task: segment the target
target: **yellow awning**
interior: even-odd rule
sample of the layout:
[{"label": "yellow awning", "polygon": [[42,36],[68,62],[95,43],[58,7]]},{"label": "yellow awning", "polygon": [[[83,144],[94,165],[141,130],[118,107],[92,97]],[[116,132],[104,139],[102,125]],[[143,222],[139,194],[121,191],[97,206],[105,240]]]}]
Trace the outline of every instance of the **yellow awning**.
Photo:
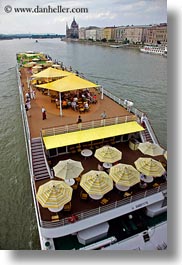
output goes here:
[{"label": "yellow awning", "polygon": [[53,78],[64,77],[70,75],[74,75],[70,72],[61,70],[50,67],[46,68],[48,69],[43,70],[36,74],[32,75],[32,77],[37,79],[40,78]]},{"label": "yellow awning", "polygon": [[144,130],[144,128],[135,121],[130,121],[132,122],[127,122],[125,123],[112,125],[103,127],[87,129],[88,130],[77,131],[58,135],[50,136],[43,137],[44,143],[47,150],[60,147],[72,145],[80,143],[92,141],[116,136],[121,135],[137,132]]},{"label": "yellow awning", "polygon": [[[65,77],[61,79],[57,80],[56,81],[45,84],[37,85],[37,87],[44,88],[60,92],[70,91],[73,90],[89,88],[98,87],[100,86],[85,79],[79,77],[73,74],[70,75]],[[59,71],[61,70],[56,70]]]}]

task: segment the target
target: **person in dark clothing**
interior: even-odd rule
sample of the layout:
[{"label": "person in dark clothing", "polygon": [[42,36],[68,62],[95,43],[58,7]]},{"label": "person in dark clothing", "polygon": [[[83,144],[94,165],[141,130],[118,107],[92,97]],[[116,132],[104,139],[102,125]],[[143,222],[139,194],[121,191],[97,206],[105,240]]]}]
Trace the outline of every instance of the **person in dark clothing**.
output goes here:
[{"label": "person in dark clothing", "polygon": [[42,119],[45,120],[46,118],[46,111],[44,107],[42,107]]},{"label": "person in dark clothing", "polygon": [[81,115],[80,117],[79,115],[77,123],[82,123]]}]

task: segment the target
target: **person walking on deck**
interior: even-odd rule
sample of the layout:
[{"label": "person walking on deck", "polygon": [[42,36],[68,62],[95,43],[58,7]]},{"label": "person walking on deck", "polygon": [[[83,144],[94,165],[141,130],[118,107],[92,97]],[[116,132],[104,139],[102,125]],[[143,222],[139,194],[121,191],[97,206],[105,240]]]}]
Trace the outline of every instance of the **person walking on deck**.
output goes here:
[{"label": "person walking on deck", "polygon": [[42,119],[45,120],[46,118],[46,110],[43,106],[42,108]]},{"label": "person walking on deck", "polygon": [[36,92],[33,88],[32,93],[32,99],[36,99]]},{"label": "person walking on deck", "polygon": [[145,127],[145,122],[146,118],[145,114],[142,114],[141,119],[141,123],[142,127]]},{"label": "person walking on deck", "polygon": [[81,115],[80,117],[79,115],[77,123],[82,123]]},{"label": "person walking on deck", "polygon": [[105,111],[104,110],[102,114],[101,112],[101,116],[100,114],[101,118],[105,119],[107,116]]},{"label": "person walking on deck", "polygon": [[29,107],[27,103],[25,103],[25,109],[27,113],[27,116],[30,117],[31,117],[30,113],[29,112]]}]

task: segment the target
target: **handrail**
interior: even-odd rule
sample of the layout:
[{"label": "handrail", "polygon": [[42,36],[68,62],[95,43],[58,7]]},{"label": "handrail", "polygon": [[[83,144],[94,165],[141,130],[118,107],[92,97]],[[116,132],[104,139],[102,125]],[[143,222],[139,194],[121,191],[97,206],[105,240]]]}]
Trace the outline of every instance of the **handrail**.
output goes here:
[{"label": "handrail", "polygon": [[44,146],[43,140],[41,136],[40,139],[43,152],[44,159],[47,170],[49,174],[50,179],[52,177],[51,170],[48,164],[44,150],[45,147]]},{"label": "handrail", "polygon": [[20,79],[20,74],[19,70],[18,65],[16,66],[17,74],[18,86],[19,90],[20,100],[21,111],[23,124],[23,128],[25,133],[24,134],[25,138],[25,142],[26,146],[29,168],[32,178],[33,176],[33,168],[31,152],[31,142],[30,131],[29,129],[27,116],[26,111],[24,105],[24,100],[22,91],[22,87]]},{"label": "handrail", "polygon": [[149,133],[150,133],[151,138],[152,138],[153,143],[158,144],[159,144],[159,142],[157,138],[151,125],[146,115],[145,123]]},{"label": "handrail", "polygon": [[78,131],[82,130],[86,130],[88,129],[102,127],[112,125],[119,124],[132,121],[137,121],[137,119],[135,115],[131,115],[127,116],[122,116],[114,117],[98,120],[96,120],[84,122],[80,124],[76,124],[64,125],[51,128],[43,128],[41,132],[41,136],[43,137],[55,135],[62,134],[70,132]]},{"label": "handrail", "polygon": [[[97,120],[84,122],[81,124],[74,124],[58,126],[47,128],[43,128],[41,131],[41,136],[43,137],[55,135],[82,130],[91,129],[89,128],[94,128],[111,125],[123,123],[131,121],[136,121],[142,116],[143,112],[140,110],[132,106],[130,111],[133,115],[120,116],[116,117],[107,118],[102,120],[101,119]],[[124,100],[112,94],[112,93],[105,89],[103,89],[103,94],[110,98],[118,104],[125,108],[126,107],[124,104]]]},{"label": "handrail", "polygon": [[[147,115],[145,115],[146,119],[146,126],[150,135],[152,139],[153,143],[159,144],[159,142],[150,123],[147,117]],[[103,90],[105,95],[106,95],[116,102],[120,105],[124,107],[125,107],[124,102],[124,100],[119,98],[115,96],[111,93],[105,89]],[[135,117],[141,118],[144,113],[140,110],[132,106],[131,108],[131,112],[135,114],[137,116]],[[140,132],[142,140],[144,141],[143,137],[143,133],[141,132]]]},{"label": "handrail", "polygon": [[[101,206],[97,208],[87,211],[80,212],[73,214],[78,217],[78,220],[82,220],[93,216],[96,215],[106,212],[115,208],[117,208],[127,204],[138,200],[144,198],[148,197],[159,192],[161,192],[167,189],[167,183],[164,183],[159,186],[160,187],[149,189],[151,190],[143,191],[139,192],[141,193],[135,194],[127,198],[124,198],[120,200],[108,204],[104,206]],[[70,224],[69,219],[69,217],[62,219],[61,220],[57,222],[45,221],[40,220],[41,226],[41,227],[45,228],[49,228],[62,226],[65,225]]]},{"label": "handrail", "polygon": [[[114,95],[110,92],[104,88],[103,91],[104,94],[113,100],[117,103],[125,108],[126,107],[124,103],[124,99],[122,99]],[[143,115],[141,114],[145,114],[140,110],[138,109],[133,106],[131,108],[131,112],[135,114],[136,116],[140,117]]]}]

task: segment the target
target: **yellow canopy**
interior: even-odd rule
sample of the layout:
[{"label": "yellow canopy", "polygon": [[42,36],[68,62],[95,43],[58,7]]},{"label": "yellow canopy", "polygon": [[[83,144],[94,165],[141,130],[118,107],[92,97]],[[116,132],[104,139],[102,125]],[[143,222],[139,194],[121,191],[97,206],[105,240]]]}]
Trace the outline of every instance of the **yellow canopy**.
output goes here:
[{"label": "yellow canopy", "polygon": [[97,140],[115,136],[120,135],[137,132],[144,130],[144,128],[135,121],[130,122],[101,127],[78,131],[56,135],[43,137],[44,143],[47,150],[60,147],[67,146],[80,143]]},{"label": "yellow canopy", "polygon": [[[60,92],[62,92],[74,90],[88,88],[99,87],[99,85],[96,85],[96,84],[84,79],[77,76],[73,74],[70,75],[65,77],[61,79],[57,80],[56,81],[45,84],[37,85],[37,87],[44,88]],[[54,70],[59,71],[61,70],[54,69]],[[63,72],[65,72],[64,70]]]},{"label": "yellow canopy", "polygon": [[43,70],[36,74],[32,75],[32,77],[37,79],[40,78],[55,78],[64,77],[70,75],[72,75],[72,73],[70,73],[70,72],[57,69],[50,67],[46,68],[48,69]]}]

